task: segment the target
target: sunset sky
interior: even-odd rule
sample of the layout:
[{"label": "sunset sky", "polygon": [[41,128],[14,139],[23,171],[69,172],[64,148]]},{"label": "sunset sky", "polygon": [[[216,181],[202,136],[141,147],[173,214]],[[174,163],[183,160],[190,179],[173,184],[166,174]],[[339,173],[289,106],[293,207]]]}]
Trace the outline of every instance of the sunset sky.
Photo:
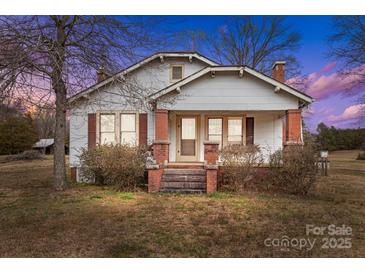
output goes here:
[{"label": "sunset sky", "polygon": [[[305,114],[305,123],[311,131],[314,131],[318,123],[323,122],[328,125],[332,125],[343,128],[365,126],[364,120],[359,122],[357,118],[360,112],[359,97],[365,95],[364,89],[356,88],[349,94],[348,89],[351,85],[349,79],[341,79],[338,73],[340,68],[336,60],[332,60],[327,57],[328,46],[327,39],[333,30],[332,24],[332,18],[329,16],[287,16],[287,22],[297,31],[301,34],[301,47],[295,53],[302,67],[301,71],[309,84],[308,89],[306,92],[317,100]],[[222,28],[227,27],[227,20],[230,16],[166,16],[164,23],[176,31],[191,30],[202,30],[210,34],[212,34]],[[202,52],[209,56],[209,52]]]}]

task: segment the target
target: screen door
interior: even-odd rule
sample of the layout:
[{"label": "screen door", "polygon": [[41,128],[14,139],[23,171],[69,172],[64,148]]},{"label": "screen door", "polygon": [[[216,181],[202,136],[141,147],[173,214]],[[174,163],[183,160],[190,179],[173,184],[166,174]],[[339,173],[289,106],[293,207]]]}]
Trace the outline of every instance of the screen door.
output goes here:
[{"label": "screen door", "polygon": [[178,161],[198,161],[198,118],[193,116],[180,116],[177,120],[178,137],[177,156]]}]

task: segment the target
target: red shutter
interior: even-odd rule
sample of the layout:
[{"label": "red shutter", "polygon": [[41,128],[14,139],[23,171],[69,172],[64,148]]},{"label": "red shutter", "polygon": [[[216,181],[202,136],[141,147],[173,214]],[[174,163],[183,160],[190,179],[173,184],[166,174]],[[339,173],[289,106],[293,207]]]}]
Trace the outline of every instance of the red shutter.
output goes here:
[{"label": "red shutter", "polygon": [[92,113],[88,114],[88,148],[90,149],[95,148],[96,144],[96,115],[95,113]]},{"label": "red shutter", "polygon": [[140,113],[139,116],[139,145],[147,145],[147,113]]},{"label": "red shutter", "polygon": [[286,143],[287,130],[286,123],[286,117],[282,122],[282,140],[284,142],[282,142],[284,146]]},{"label": "red shutter", "polygon": [[254,118],[252,117],[247,117],[246,120],[246,145],[253,145],[254,143]]}]

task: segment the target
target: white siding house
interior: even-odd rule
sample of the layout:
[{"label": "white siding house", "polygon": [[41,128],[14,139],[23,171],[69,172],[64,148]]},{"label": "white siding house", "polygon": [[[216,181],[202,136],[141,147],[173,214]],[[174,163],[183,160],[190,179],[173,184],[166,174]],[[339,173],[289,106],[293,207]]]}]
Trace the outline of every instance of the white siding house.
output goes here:
[{"label": "white siding house", "polygon": [[[182,53],[158,53],[146,59],[70,98],[70,167],[78,169],[81,150],[104,142],[101,136],[106,136],[116,143],[123,143],[123,128],[129,127],[132,133],[128,133],[137,145],[142,143],[168,145],[168,155],[159,159],[157,145],[154,150],[157,164],[174,163],[203,163],[205,159],[205,141],[218,142],[220,147],[229,144],[255,144],[270,152],[279,149],[288,142],[301,142],[301,130],[300,109],[312,102],[312,98],[286,85],[276,75],[284,75],[284,62],[279,62],[274,68],[274,79],[244,66],[222,66],[195,52],[184,52]],[[110,115],[108,125],[102,123],[101,115]],[[133,125],[122,124],[127,114]]]}]

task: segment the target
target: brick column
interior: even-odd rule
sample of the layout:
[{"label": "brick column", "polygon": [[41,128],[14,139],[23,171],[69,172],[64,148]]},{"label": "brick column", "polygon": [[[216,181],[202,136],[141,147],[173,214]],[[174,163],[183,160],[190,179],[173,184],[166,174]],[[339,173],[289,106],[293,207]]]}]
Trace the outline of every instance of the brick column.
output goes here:
[{"label": "brick column", "polygon": [[301,145],[303,144],[302,135],[302,124],[301,113],[301,109],[291,109],[286,111],[286,118],[285,125],[286,123],[285,145]]},{"label": "brick column", "polygon": [[161,177],[162,177],[163,169],[159,168],[157,164],[154,169],[153,167],[152,167],[148,169],[148,191],[149,193],[158,192],[160,191]]},{"label": "brick column", "polygon": [[219,144],[218,142],[210,141],[205,141],[204,144],[204,159],[205,163],[206,175],[207,193],[211,193],[216,191],[217,189],[218,165],[218,156],[219,149],[218,151]]},{"label": "brick column", "polygon": [[169,155],[169,141],[160,141],[156,140],[153,144],[153,153],[154,159],[157,161],[155,162],[161,166],[165,166],[163,165],[167,164]]},{"label": "brick column", "polygon": [[219,143],[215,141],[205,141],[204,144],[204,161],[209,165],[213,165],[217,164],[218,158],[219,147]]},{"label": "brick column", "polygon": [[168,141],[168,110],[161,109],[157,109],[153,112],[155,113],[155,140],[160,141]]},{"label": "brick column", "polygon": [[156,109],[155,112],[155,140],[153,144],[153,154],[157,164],[162,165],[163,165],[168,161],[169,151],[168,128],[168,111],[163,109]]},{"label": "brick column", "polygon": [[211,193],[217,191],[217,185],[218,171],[218,167],[214,169],[206,168],[206,181],[207,187],[206,189],[207,193]]},{"label": "brick column", "polygon": [[153,157],[155,161],[155,164],[147,167],[148,171],[148,192],[160,192],[160,184],[164,166],[167,164],[169,155],[168,125],[168,110],[157,109],[154,111],[155,117],[155,140],[153,143]]}]

